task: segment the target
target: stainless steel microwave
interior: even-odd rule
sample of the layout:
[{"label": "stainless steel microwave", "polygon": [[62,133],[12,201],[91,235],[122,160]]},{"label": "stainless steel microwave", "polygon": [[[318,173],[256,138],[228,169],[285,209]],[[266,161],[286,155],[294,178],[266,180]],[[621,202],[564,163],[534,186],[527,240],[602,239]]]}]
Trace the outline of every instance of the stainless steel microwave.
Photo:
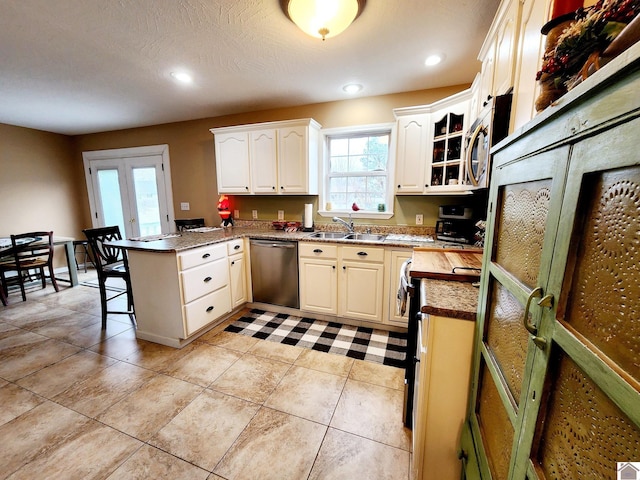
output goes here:
[{"label": "stainless steel microwave", "polygon": [[466,156],[465,163],[466,179],[465,183],[477,188],[487,188],[489,184],[491,168],[490,148],[507,136],[509,128],[512,94],[507,94],[490,98],[483,107],[478,117],[474,122],[466,136]]}]

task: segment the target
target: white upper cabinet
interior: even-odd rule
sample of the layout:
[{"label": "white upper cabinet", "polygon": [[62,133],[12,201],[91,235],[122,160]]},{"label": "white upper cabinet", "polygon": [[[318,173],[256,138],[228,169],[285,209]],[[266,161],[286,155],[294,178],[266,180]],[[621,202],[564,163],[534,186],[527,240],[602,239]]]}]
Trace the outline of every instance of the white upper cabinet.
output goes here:
[{"label": "white upper cabinet", "polygon": [[277,129],[266,129],[249,132],[251,167],[252,191],[255,193],[277,193],[278,178],[277,175]]},{"label": "white upper cabinet", "polygon": [[396,155],[396,194],[453,194],[464,193],[469,190],[469,186],[464,184],[464,135],[469,126],[469,109],[471,98],[471,90],[466,90],[430,105],[395,109],[394,113],[397,120],[398,137]]},{"label": "white upper cabinet", "polygon": [[251,189],[249,149],[249,137],[247,132],[238,132],[222,133],[215,135],[215,142],[216,170],[217,175],[218,189],[220,193],[249,193]]},{"label": "white upper cabinet", "polygon": [[[218,193],[275,194],[318,194],[318,154],[320,125],[312,119],[294,120],[215,128],[210,130],[214,135],[218,189]],[[243,143],[237,139],[243,138]]]}]

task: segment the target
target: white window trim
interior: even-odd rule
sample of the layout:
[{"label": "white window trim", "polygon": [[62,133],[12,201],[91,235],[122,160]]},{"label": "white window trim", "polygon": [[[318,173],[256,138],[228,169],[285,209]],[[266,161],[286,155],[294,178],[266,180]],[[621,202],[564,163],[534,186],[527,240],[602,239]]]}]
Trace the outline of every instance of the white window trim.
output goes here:
[{"label": "white window trim", "polygon": [[[320,155],[321,160],[320,165],[320,183],[319,206],[318,214],[322,217],[345,216],[350,214],[352,218],[375,219],[388,219],[394,216],[395,157],[396,145],[396,123],[384,123],[382,124],[361,125],[346,127],[340,127],[321,130]],[[349,210],[339,210],[335,209],[329,210],[325,208],[327,201],[327,179],[329,167],[327,142],[329,137],[334,136],[367,133],[382,133],[384,132],[390,132],[389,147],[389,154],[387,166],[387,177],[386,208],[385,212],[356,212]]]}]

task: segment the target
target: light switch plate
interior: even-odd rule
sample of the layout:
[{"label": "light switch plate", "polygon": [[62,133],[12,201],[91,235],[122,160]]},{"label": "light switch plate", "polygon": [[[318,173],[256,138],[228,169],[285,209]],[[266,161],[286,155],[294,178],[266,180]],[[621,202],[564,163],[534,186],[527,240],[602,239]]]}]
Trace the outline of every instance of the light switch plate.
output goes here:
[{"label": "light switch plate", "polygon": [[280,221],[284,220],[284,210],[278,210],[278,220]]},{"label": "light switch plate", "polygon": [[190,210],[190,206],[189,202],[181,202],[180,206],[182,211],[186,211]]},{"label": "light switch plate", "polygon": [[258,218],[258,211],[256,210],[252,210],[252,219],[254,219],[254,220]]},{"label": "light switch plate", "polygon": [[239,211],[240,210],[236,209],[234,211],[234,216],[237,220],[239,217]]},{"label": "light switch plate", "polygon": [[416,225],[423,225],[423,214],[416,214],[416,219],[415,221]]}]

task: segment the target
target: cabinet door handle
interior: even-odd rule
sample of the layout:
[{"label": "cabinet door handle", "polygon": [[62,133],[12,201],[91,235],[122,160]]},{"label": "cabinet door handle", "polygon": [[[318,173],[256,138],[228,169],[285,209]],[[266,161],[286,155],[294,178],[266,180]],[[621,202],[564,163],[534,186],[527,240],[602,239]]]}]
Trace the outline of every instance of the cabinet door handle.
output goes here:
[{"label": "cabinet door handle", "polygon": [[236,245],[232,248],[234,248],[234,250],[236,250],[240,248],[240,245]]},{"label": "cabinet door handle", "polygon": [[231,265],[235,265],[235,261],[233,261],[232,260]]},{"label": "cabinet door handle", "polygon": [[323,253],[323,250],[317,248],[313,250],[313,253]]},{"label": "cabinet door handle", "polygon": [[206,310],[206,312],[211,312],[214,308],[214,306],[209,306]]},{"label": "cabinet door handle", "polygon": [[206,253],[202,255],[202,258],[205,259],[211,256],[209,253]]},{"label": "cabinet door handle", "polygon": [[523,319],[523,324],[526,330],[533,335],[537,335],[537,327],[533,323],[529,321],[529,311],[531,303],[534,298],[541,298],[543,291],[542,287],[538,287],[531,291],[531,292],[527,299]]},{"label": "cabinet door handle", "polygon": [[397,185],[397,188],[400,189],[401,189],[401,185]]},{"label": "cabinet door handle", "polygon": [[203,281],[206,282],[204,283],[211,281],[212,279],[213,278],[209,276],[205,278],[204,279]]},{"label": "cabinet door handle", "polygon": [[277,188],[274,186],[272,186],[272,190],[275,190]]},{"label": "cabinet door handle", "polygon": [[346,266],[341,267],[344,269],[342,270],[346,270]]},{"label": "cabinet door handle", "polygon": [[245,186],[245,190],[247,190],[248,192],[249,188],[248,186],[247,186]]},{"label": "cabinet door handle", "polygon": [[357,253],[357,255],[362,256],[366,256],[369,254],[365,253],[367,252],[361,251]]},{"label": "cabinet door handle", "polygon": [[282,190],[284,190],[284,187],[282,186],[279,188]]},{"label": "cabinet door handle", "polygon": [[335,264],[334,266],[333,264],[332,269],[334,269],[335,271],[336,267]]}]

